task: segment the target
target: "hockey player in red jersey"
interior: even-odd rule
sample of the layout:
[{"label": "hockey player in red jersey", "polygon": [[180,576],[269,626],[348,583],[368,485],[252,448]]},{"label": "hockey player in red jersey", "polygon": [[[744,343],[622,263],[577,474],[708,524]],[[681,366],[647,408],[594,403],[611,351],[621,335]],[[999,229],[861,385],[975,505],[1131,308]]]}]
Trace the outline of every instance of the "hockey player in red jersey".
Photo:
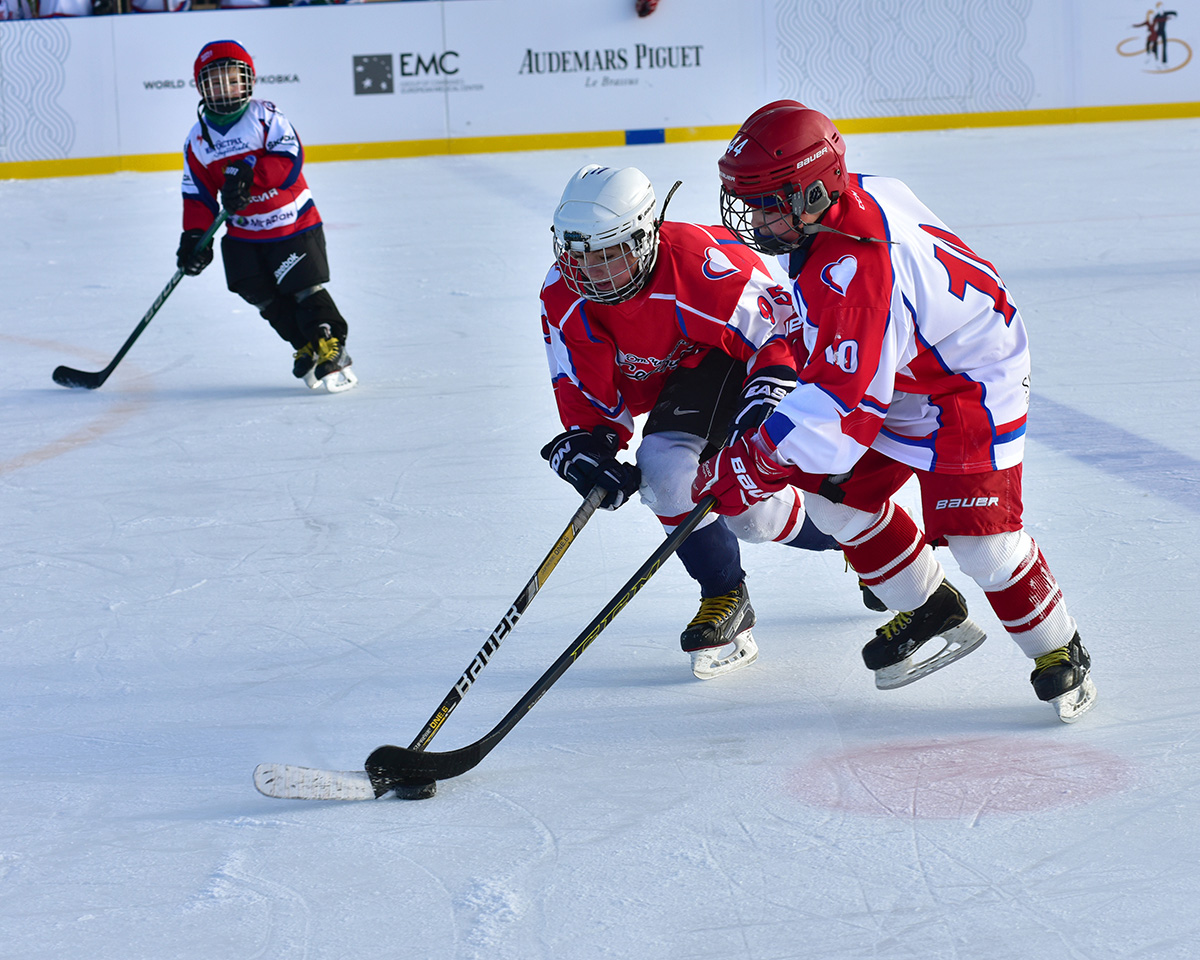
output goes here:
[{"label": "hockey player in red jersey", "polygon": [[357,383],[346,348],[347,324],[324,285],[330,280],[322,223],[303,174],[303,147],[293,127],[273,103],[253,98],[254,64],[248,52],[232,39],[206,43],[194,63],[194,77],[201,101],[184,149],[183,200],[183,230],[177,255],[177,265],[189,275],[198,275],[214,258],[210,245],[197,252],[196,243],[224,207],[229,216],[221,246],[228,288],[256,307],[277,333],[294,348],[292,373],[312,387],[338,393]]},{"label": "hockey player in red jersey", "polygon": [[[564,430],[541,450],[553,469],[584,495],[597,483],[609,491],[601,506],[615,510],[637,491],[669,532],[691,511],[689,490],[699,462],[719,449],[729,436],[758,425],[796,375],[790,350],[778,335],[796,314],[790,293],[771,278],[760,258],[721,227],[662,221],[652,183],[638,169],[591,165],[581,168],[568,182],[552,221],[556,260],[541,291],[542,325],[556,402]],[[758,653],[750,630],[756,619],[747,594],[738,541],[779,541],[810,550],[836,549],[836,544],[806,521],[802,493],[788,486],[729,521],[711,515],[677,550],[682,563],[700,587],[702,605],[681,636],[681,648],[692,656],[694,674],[704,680],[752,662]],[[646,414],[634,464],[616,459],[635,434],[634,418]]]},{"label": "hockey player in red jersey", "polygon": [[[1035,665],[1030,678],[1036,694],[1069,723],[1091,707],[1095,696],[1088,655],[1046,559],[1023,528],[1021,478],[1030,365],[1024,322],[993,265],[979,256],[897,180],[847,173],[844,141],[829,118],[794,101],[777,101],[747,119],[720,160],[722,220],[734,234],[758,250],[781,255],[793,279],[798,314],[787,326],[799,373],[798,383],[763,424],[701,467],[692,490],[695,499],[714,493],[721,512],[731,516],[793,484],[807,491],[808,513],[817,527],[835,537],[860,576],[891,609],[902,611],[865,645],[862,656],[882,689],[910,682],[970,652],[985,636],[969,618],[963,596],[948,582],[930,544],[946,544],[962,572],[977,582],[1006,630]],[[925,534],[891,498],[914,473],[920,485]],[[938,653],[918,659],[920,646],[941,637]]]}]

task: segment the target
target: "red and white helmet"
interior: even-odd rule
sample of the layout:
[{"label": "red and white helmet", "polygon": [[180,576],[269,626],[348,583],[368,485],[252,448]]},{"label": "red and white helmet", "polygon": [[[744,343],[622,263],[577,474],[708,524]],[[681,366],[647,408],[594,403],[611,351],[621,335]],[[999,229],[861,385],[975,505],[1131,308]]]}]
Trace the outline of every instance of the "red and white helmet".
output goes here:
[{"label": "red and white helmet", "polygon": [[221,40],[208,43],[202,48],[194,64],[194,79],[205,111],[213,115],[224,116],[236,114],[244,109],[252,97],[255,74],[252,58],[241,44],[231,40]]},{"label": "red and white helmet", "polygon": [[761,107],[744,122],[718,163],[721,180],[721,209],[723,224],[749,246],[767,253],[785,253],[800,246],[802,239],[800,213],[820,217],[848,186],[843,139],[829,117],[794,100],[779,100]]}]

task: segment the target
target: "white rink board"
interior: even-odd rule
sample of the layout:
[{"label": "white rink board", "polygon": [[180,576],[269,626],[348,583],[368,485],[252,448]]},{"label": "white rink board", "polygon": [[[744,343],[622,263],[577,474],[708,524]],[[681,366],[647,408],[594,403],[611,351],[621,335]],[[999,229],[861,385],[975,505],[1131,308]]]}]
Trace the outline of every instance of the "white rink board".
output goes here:
[{"label": "white rink board", "polygon": [[[0,163],[162,155],[179,151],[196,106],[190,68],[201,45],[213,39],[236,38],[252,52],[260,79],[256,95],[279,102],[309,147],[426,142],[429,152],[449,152],[452,139],[531,137],[611,132],[732,128],[763,102],[782,97],[801,99],[839,119],[975,114],[1200,102],[1200,63],[1191,62],[1193,48],[1200,49],[1200,16],[1190,21],[1186,10],[1168,23],[1168,64],[1144,53],[1144,34],[1122,0],[1095,0],[1083,8],[1070,0],[982,0],[954,18],[938,0],[910,0],[901,6],[873,0],[847,0],[834,8],[820,0],[665,0],[653,16],[638,19],[627,0],[429,0],[406,2],[8,22],[0,25]],[[466,150],[532,145],[479,143]]]}]

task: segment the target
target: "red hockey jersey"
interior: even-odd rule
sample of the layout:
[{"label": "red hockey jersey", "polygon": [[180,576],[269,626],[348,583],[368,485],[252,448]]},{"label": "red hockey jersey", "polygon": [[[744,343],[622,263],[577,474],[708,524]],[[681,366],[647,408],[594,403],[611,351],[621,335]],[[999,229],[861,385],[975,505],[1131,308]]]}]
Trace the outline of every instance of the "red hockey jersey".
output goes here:
[{"label": "red hockey jersey", "polygon": [[710,349],[718,349],[756,369],[775,364],[793,365],[791,352],[782,339],[786,323],[796,315],[790,293],[773,279],[761,259],[723,227],[665,221],[660,228],[658,259],[648,284],[633,298],[617,305],[584,300],[569,289],[556,266],[550,270],[541,292],[542,326],[550,371],[561,421],[569,429],[611,424],[627,443],[634,430],[633,418],[651,410],[669,375],[678,367],[695,367]]},{"label": "red hockey jersey", "polygon": [[869,447],[916,469],[953,475],[1003,470],[1021,462],[1029,397],[1030,358],[1024,322],[994,266],[980,257],[896,179],[859,175],[823,223],[847,234],[890,241],[876,244],[833,233],[818,233],[807,253],[791,255],[798,316],[788,332],[796,353],[800,382],[766,422],[767,432],[785,459],[813,475],[847,473]]},{"label": "red hockey jersey", "polygon": [[193,125],[184,148],[183,199],[183,230],[208,229],[220,210],[219,196],[227,162],[243,158],[254,158],[254,177],[250,204],[227,219],[228,236],[241,240],[265,242],[300,233],[322,223],[303,174],[303,147],[292,125],[273,103],[254,99],[233,125],[224,130],[209,120]]}]

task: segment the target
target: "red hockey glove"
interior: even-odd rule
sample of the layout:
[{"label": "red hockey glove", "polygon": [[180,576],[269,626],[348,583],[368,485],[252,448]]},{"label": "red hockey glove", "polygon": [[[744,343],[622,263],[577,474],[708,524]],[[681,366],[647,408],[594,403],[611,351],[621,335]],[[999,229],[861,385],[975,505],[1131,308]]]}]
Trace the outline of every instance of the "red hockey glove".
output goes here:
[{"label": "red hockey glove", "polygon": [[701,464],[691,491],[693,501],[698,502],[709,494],[717,498],[715,512],[728,515],[739,515],[756,503],[767,499],[775,492],[787,485],[792,467],[777,460],[774,445],[761,429],[742,437],[710,459]]}]

